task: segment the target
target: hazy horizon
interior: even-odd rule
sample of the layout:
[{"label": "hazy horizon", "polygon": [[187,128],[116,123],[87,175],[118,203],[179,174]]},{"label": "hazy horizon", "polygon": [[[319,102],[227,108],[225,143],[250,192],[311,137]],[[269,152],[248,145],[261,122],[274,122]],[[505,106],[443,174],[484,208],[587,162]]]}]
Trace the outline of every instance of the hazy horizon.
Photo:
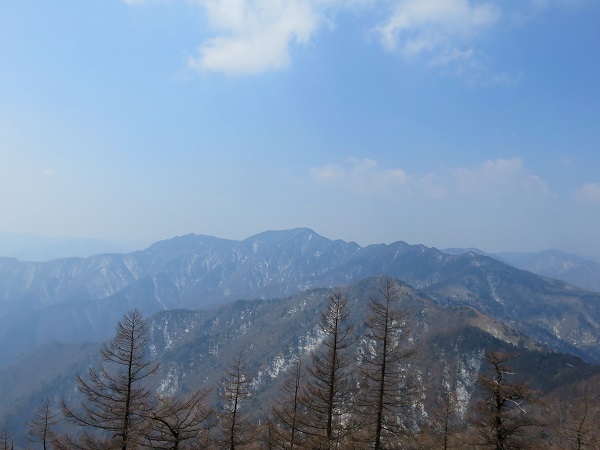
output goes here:
[{"label": "hazy horizon", "polygon": [[327,0],[196,0],[110,0],[94,3],[66,0],[60,4],[23,0],[7,4],[0,19],[3,38],[0,42],[0,232],[149,243],[189,233],[239,240],[266,230],[308,227],[328,238],[367,244],[400,241],[440,248],[475,247],[488,252],[557,249],[600,260],[600,56],[599,3],[591,0],[512,0],[500,3],[486,0]]},{"label": "hazy horizon", "polygon": [[[29,234],[8,233],[0,231],[0,257],[12,257],[24,261],[40,262],[71,257],[88,257],[106,253],[129,253],[145,249],[158,242],[173,239],[184,235],[172,236],[150,242],[119,240],[115,241],[92,238],[74,238],[65,236],[53,237]],[[548,248],[530,251],[503,249],[490,250],[471,246],[465,247],[447,247],[435,247],[441,251],[447,251],[451,253],[456,250],[471,250],[480,251],[490,255],[517,254],[533,254],[545,251],[556,251],[563,252],[600,263],[600,259],[588,254],[567,252],[561,249],[553,248]],[[384,242],[373,242],[364,244],[357,243],[362,247],[374,244],[380,244]],[[333,240],[340,239],[334,236],[322,236],[328,239]],[[410,245],[426,245],[418,242],[406,242]],[[255,236],[251,235],[244,238],[230,240],[239,241]],[[402,239],[384,243],[389,244],[398,241],[406,241]],[[287,231],[285,230],[266,230],[262,232],[275,231]],[[214,237],[221,239],[230,239],[214,235]],[[317,230],[311,230],[318,234]]]}]

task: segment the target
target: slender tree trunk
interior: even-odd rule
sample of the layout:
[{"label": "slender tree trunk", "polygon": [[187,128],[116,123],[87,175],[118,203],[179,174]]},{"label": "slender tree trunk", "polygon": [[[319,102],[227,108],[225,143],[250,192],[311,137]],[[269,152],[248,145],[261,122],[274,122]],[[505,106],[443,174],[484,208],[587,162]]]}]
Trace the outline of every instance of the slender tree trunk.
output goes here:
[{"label": "slender tree trunk", "polygon": [[332,350],[331,369],[330,367],[329,382],[328,404],[327,417],[327,428],[326,432],[328,441],[331,442],[332,440],[333,415],[335,402],[334,403],[336,373],[337,365],[337,353],[338,338],[339,316],[336,315],[335,320],[335,333],[332,340],[333,345]]},{"label": "slender tree trunk", "polygon": [[[381,376],[379,388],[379,395],[377,407],[377,419],[375,437],[375,443],[374,450],[380,450],[381,446],[381,437],[383,417],[383,412],[385,393],[386,378],[387,352],[388,340],[387,338],[383,340],[382,347]],[[385,315],[384,336],[389,336],[388,326],[389,318],[389,308],[386,308]]]}]

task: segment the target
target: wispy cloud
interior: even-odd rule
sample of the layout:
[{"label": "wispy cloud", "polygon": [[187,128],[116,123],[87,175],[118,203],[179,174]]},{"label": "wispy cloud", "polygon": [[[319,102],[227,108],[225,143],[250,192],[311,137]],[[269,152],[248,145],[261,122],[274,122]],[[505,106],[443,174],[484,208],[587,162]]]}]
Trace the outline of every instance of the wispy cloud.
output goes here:
[{"label": "wispy cloud", "polygon": [[306,45],[321,27],[333,25],[328,16],[329,11],[359,7],[372,4],[374,0],[194,0],[206,13],[209,21],[217,34],[199,47],[195,56],[188,59],[188,67],[198,71],[213,71],[231,74],[251,74],[286,68],[291,64],[290,52],[294,46]]},{"label": "wispy cloud", "polygon": [[517,158],[490,160],[474,166],[441,170],[437,173],[411,174],[400,168],[381,168],[377,162],[371,159],[350,159],[344,164],[333,164],[312,168],[308,171],[313,182],[325,186],[344,189],[355,194],[366,196],[392,196],[397,200],[405,200],[423,198],[441,200],[451,196],[455,198],[467,196],[472,199],[512,198],[519,199],[546,198],[550,193],[550,188],[542,179],[529,171],[525,166],[522,158]]},{"label": "wispy cloud", "polygon": [[[512,82],[515,77],[495,73],[487,66],[487,57],[479,45],[481,37],[491,32],[502,19],[513,20],[518,16],[533,16],[551,7],[581,0],[525,0],[521,2],[500,3],[489,0],[390,0],[382,3],[372,0],[188,0],[204,10],[214,35],[199,45],[195,54],[187,60],[188,67],[196,71],[212,71],[230,74],[252,74],[287,68],[292,62],[291,54],[294,47],[307,45],[321,29],[335,30],[335,14],[341,10],[360,9],[370,12],[365,17],[386,17],[379,22],[365,23],[362,33],[368,29],[375,32],[384,47],[413,61],[424,62],[428,67],[451,68],[451,73],[471,80],[498,83]],[[146,3],[151,0],[122,0],[129,5]]]},{"label": "wispy cloud", "polygon": [[456,245],[471,245],[487,248],[510,248],[516,245],[530,247],[551,245],[556,227],[560,228],[561,220],[555,216],[561,201],[552,191],[546,182],[529,169],[521,157],[489,160],[466,166],[449,168],[441,166],[425,173],[407,170],[397,165],[387,167],[371,159],[352,159],[341,163],[325,165],[311,168],[308,175],[314,197],[313,203],[324,205],[321,210],[326,211],[334,204],[339,205],[332,220],[337,224],[341,220],[351,223],[355,228],[378,229],[396,239],[400,229],[404,240],[415,242],[425,242],[429,245],[446,245],[452,241]]},{"label": "wispy cloud", "polygon": [[500,18],[500,9],[492,3],[477,3],[467,0],[399,0],[391,16],[377,28],[381,36],[383,44],[391,50],[398,50],[408,56],[415,56],[428,53],[437,55],[441,53],[452,54],[464,54],[465,51],[454,48],[456,42],[462,40],[469,40],[477,33],[494,25]]},{"label": "wispy cloud", "polygon": [[392,196],[396,199],[407,199],[417,194],[423,195],[434,198],[442,198],[445,194],[445,187],[440,184],[434,175],[428,174],[420,177],[411,175],[401,168],[390,168],[386,169],[380,168],[378,163],[371,159],[363,159],[349,158],[343,166],[334,164],[311,168],[309,172],[313,182],[346,190],[361,196]]},{"label": "wispy cloud", "polygon": [[577,201],[581,203],[594,204],[600,204],[600,183],[586,183],[578,189],[575,193],[575,197]]},{"label": "wispy cloud", "polygon": [[490,30],[500,21],[502,14],[500,7],[493,2],[466,0],[398,0],[391,15],[376,28],[382,43],[389,51],[396,52],[410,60],[424,61],[428,66],[450,68],[452,73],[473,82],[480,82],[483,78],[487,82],[501,82],[507,77],[494,75],[487,66],[486,57],[477,47],[478,38]]},{"label": "wispy cloud", "polygon": [[525,167],[523,159],[518,157],[507,159],[488,160],[481,164],[468,168],[459,168],[450,170],[453,180],[458,192],[471,196],[497,196],[501,195],[532,196],[546,196],[550,191],[548,185],[538,176],[532,173]]}]

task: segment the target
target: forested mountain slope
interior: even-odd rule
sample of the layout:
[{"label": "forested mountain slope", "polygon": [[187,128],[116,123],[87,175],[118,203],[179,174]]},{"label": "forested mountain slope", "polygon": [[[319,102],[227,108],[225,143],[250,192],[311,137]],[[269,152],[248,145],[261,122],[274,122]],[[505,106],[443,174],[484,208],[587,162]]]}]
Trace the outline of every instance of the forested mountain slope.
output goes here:
[{"label": "forested mountain slope", "polygon": [[[289,297],[231,302],[210,310],[173,310],[160,312],[148,318],[149,356],[161,362],[160,371],[149,381],[154,391],[164,395],[177,395],[207,388],[212,390],[216,404],[219,392],[217,385],[234,357],[243,352],[246,362],[247,374],[251,381],[251,397],[244,405],[256,420],[267,417],[280,385],[294,361],[299,359],[309,363],[311,353],[321,348],[323,336],[319,331],[319,319],[332,294],[330,289],[313,289]],[[546,392],[600,373],[600,367],[589,364],[575,357],[556,352],[468,305],[461,306],[442,304],[407,285],[402,285],[401,309],[407,313],[406,327],[411,330],[409,339],[418,351],[409,362],[411,375],[419,385],[417,400],[421,406],[416,410],[419,415],[430,408],[443,386],[450,386],[457,392],[460,410],[466,412],[476,392],[476,384],[485,350],[505,350],[515,355],[514,366],[520,378],[529,379],[534,387]],[[75,372],[85,373],[99,356],[97,347],[56,344],[25,355],[0,367],[4,401],[1,412],[4,418],[17,426],[27,419],[36,401],[48,397],[57,401],[63,397],[75,401]],[[370,299],[378,295],[381,278],[367,278],[344,288],[350,313],[349,321],[353,328],[353,343],[349,350],[353,367],[358,363],[368,344],[364,337],[366,308]],[[37,365],[45,356],[55,363]]]}]

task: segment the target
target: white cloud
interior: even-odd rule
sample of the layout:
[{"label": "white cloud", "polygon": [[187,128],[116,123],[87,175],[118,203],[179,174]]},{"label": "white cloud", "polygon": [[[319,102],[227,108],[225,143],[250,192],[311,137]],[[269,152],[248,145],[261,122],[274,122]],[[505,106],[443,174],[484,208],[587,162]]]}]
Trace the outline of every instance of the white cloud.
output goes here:
[{"label": "white cloud", "polygon": [[446,184],[444,179],[438,175],[430,173],[423,176],[419,177],[415,180],[415,184],[416,190],[421,192],[425,197],[433,199],[440,200],[444,198],[448,195],[448,188]]},{"label": "white cloud", "polygon": [[430,65],[444,65],[461,61],[466,62],[472,59],[473,55],[473,49],[471,48],[464,50],[460,50],[453,48],[454,49],[449,49],[432,58],[430,61]]},{"label": "white cloud", "polygon": [[404,170],[398,168],[392,169],[380,169],[377,162],[371,159],[358,159],[352,158],[348,160],[346,165],[327,165],[320,167],[314,167],[309,170],[311,176],[314,182],[326,184],[339,187],[351,191],[356,194],[368,196],[393,194],[405,197],[411,195],[412,185],[411,187],[412,180]]},{"label": "white cloud", "polygon": [[530,173],[524,165],[522,158],[517,157],[508,159],[489,160],[479,165],[469,168],[454,169],[450,171],[454,179],[457,188],[460,193],[475,196],[506,195],[510,194],[520,196],[524,195],[531,196],[546,196],[550,191],[549,187],[540,177]]},{"label": "white cloud", "polygon": [[345,170],[343,167],[334,165],[328,165],[321,167],[314,167],[309,169],[310,174],[314,181],[319,182],[337,182],[341,180],[345,177]]},{"label": "white cloud", "polygon": [[563,11],[576,9],[588,2],[590,0],[526,0],[519,3],[519,8],[515,8],[512,12],[512,19],[518,24],[524,24],[528,21],[534,18],[541,13],[553,8],[561,8]]},{"label": "white cloud", "polygon": [[326,186],[340,188],[362,196],[393,196],[396,200],[419,199],[431,199],[438,200],[452,198],[457,199],[466,197],[483,200],[512,199],[516,202],[525,201],[535,201],[548,197],[550,190],[548,186],[540,177],[530,173],[523,163],[523,158],[517,158],[491,160],[469,168],[448,169],[439,173],[411,174],[400,168],[381,169],[377,162],[371,159],[351,159],[344,165],[333,164],[311,168],[309,172],[313,182]]},{"label": "white cloud", "polygon": [[[468,166],[449,168],[440,167],[425,173],[412,172],[395,166],[387,167],[371,159],[356,159],[337,164],[324,165],[310,169],[311,189],[304,188],[303,192],[312,192],[311,208],[330,217],[332,234],[343,223],[367,234],[375,229],[390,241],[400,238],[409,242],[440,246],[477,246],[485,250],[546,248],[559,246],[558,238],[565,223],[560,213],[564,210],[559,199],[552,193],[547,184],[528,167],[521,157],[484,161]],[[332,209],[330,205],[339,205]]]},{"label": "white cloud", "polygon": [[306,44],[318,28],[322,19],[311,1],[307,0],[197,0],[205,8],[210,22],[221,33],[199,47],[198,56],[188,59],[188,66],[197,71],[207,70],[235,74],[246,74],[284,68],[290,64],[290,45],[295,44]]},{"label": "white cloud", "polygon": [[[387,17],[377,25],[373,22],[364,25],[367,29],[374,30],[386,48],[410,58],[420,58],[430,66],[453,68],[454,74],[479,83],[482,78],[487,82],[501,83],[512,82],[513,78],[504,74],[496,75],[487,68],[486,55],[478,48],[477,39],[490,30],[503,18],[507,20],[514,16],[535,15],[548,8],[582,0],[529,0],[507,4],[488,0],[388,0],[384,3],[373,0],[186,0],[203,9],[213,32],[212,36],[200,44],[195,55],[188,58],[187,66],[196,71],[213,71],[231,74],[251,74],[286,68],[291,64],[291,52],[294,47],[308,44],[318,31],[325,27],[334,30],[336,13],[342,10],[353,10],[357,13],[367,12],[364,17]],[[151,0],[122,0],[129,5],[146,3]]]},{"label": "white cloud", "polygon": [[[209,22],[217,34],[199,46],[197,54],[188,59],[188,67],[198,71],[213,71],[235,74],[248,74],[285,68],[291,64],[290,51],[293,45],[306,45],[318,30],[326,24],[335,27],[329,15],[343,9],[363,8],[373,10],[382,8],[382,4],[371,0],[191,0],[205,10]],[[499,10],[491,3],[473,3],[468,0],[396,0],[397,4],[388,20],[376,28],[386,46],[391,49],[399,48],[405,55],[431,54],[430,63],[437,65],[459,60],[463,62],[473,60],[473,50],[469,47],[462,49],[454,46],[455,39],[469,37],[479,30],[493,25],[499,16]],[[123,0],[130,5],[141,3],[149,0]]]},{"label": "white cloud", "polygon": [[600,183],[586,183],[576,191],[575,196],[576,200],[581,203],[585,203],[600,204]]},{"label": "white cloud", "polygon": [[573,159],[565,156],[560,158],[561,163],[566,166],[572,166],[574,163]]},{"label": "white cloud", "polygon": [[495,2],[480,0],[396,0],[395,7],[389,18],[379,25],[376,30],[384,47],[390,51],[397,52],[409,60],[421,60],[431,67],[443,68],[444,72],[464,79],[472,84],[504,84],[512,79],[503,74],[499,76],[490,69],[487,57],[477,46],[477,39],[483,34],[497,24],[503,14],[500,8]]},{"label": "white cloud", "polygon": [[490,27],[496,23],[500,16],[500,9],[492,3],[476,2],[465,0],[400,0],[397,4],[392,16],[384,23],[377,28],[384,44],[388,49],[393,50],[397,49],[407,56],[415,56],[425,53],[434,53],[436,57],[440,54],[459,55],[470,50],[460,50],[456,48],[456,42],[469,38],[479,31]]},{"label": "white cloud", "polygon": [[378,163],[371,159],[362,159],[350,158],[345,165],[327,165],[320,167],[314,167],[309,170],[312,180],[316,183],[340,188],[362,196],[392,196],[397,200],[405,200],[417,196],[421,196],[436,199],[442,199],[448,191],[440,178],[433,174],[427,174],[423,176],[417,176],[411,175],[401,168],[394,168],[386,169],[380,168]]}]

